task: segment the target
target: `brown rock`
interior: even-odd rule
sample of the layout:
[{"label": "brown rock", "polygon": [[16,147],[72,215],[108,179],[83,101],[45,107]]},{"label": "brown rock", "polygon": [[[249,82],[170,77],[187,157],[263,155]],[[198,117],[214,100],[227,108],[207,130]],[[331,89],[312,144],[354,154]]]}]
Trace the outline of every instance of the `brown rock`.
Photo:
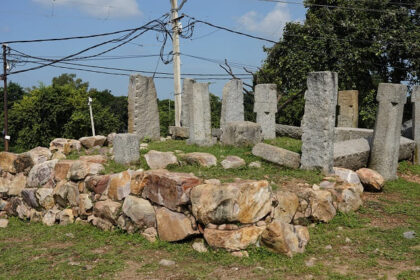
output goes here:
[{"label": "brown rock", "polygon": [[62,207],[64,208],[68,206],[78,206],[79,204],[79,192],[77,184],[73,182],[62,180],[64,181],[60,181],[54,189],[54,193],[53,193],[55,201]]},{"label": "brown rock", "polygon": [[190,190],[201,183],[202,181],[194,175],[185,173],[173,173],[166,170],[153,170],[145,172],[144,187],[142,195],[143,197],[148,199],[155,203],[166,207],[174,211],[180,206],[187,205],[190,201]]},{"label": "brown rock", "polygon": [[93,163],[103,164],[107,162],[107,158],[105,156],[101,155],[91,155],[89,156],[82,156],[78,159],[80,160],[88,162]]},{"label": "brown rock", "polygon": [[66,155],[67,155],[72,152],[75,151],[79,152],[81,148],[81,144],[80,141],[72,139],[57,138],[50,142],[50,150],[53,151],[59,151]]},{"label": "brown rock", "polygon": [[262,233],[265,229],[265,227],[248,226],[250,227],[243,227],[237,230],[229,230],[229,231],[214,229],[210,229],[206,228],[204,231],[204,237],[207,243],[212,247],[225,249],[229,251],[237,251],[246,249],[249,246],[256,243]]},{"label": "brown rock", "polygon": [[277,191],[274,195],[276,200],[277,200],[278,205],[274,208],[273,215],[274,219],[278,219],[285,223],[290,223],[293,219],[293,218],[296,213],[299,206],[299,201],[298,196],[294,193],[289,192],[285,191]]},{"label": "brown rock", "polygon": [[295,220],[299,218],[299,211],[305,217],[315,221],[326,222],[326,223],[333,219],[336,214],[336,209],[333,203],[333,197],[330,191],[324,190],[318,190],[306,189],[298,194],[300,201],[300,205],[298,211],[295,216]]},{"label": "brown rock", "polygon": [[101,194],[105,192],[107,190],[110,178],[110,175],[95,175],[91,176],[88,176],[85,181],[86,188],[91,191],[95,192],[97,194]]},{"label": "brown rock", "polygon": [[113,201],[109,199],[108,200],[96,202],[94,205],[94,209],[93,212],[96,217],[99,217],[108,220],[114,224],[116,224],[117,219],[121,208],[121,203]]},{"label": "brown rock", "polygon": [[205,224],[212,223],[217,224],[237,222],[246,223],[255,223],[267,215],[271,211],[272,195],[271,188],[267,181],[240,181],[218,185],[206,184],[198,186],[192,189],[191,194],[192,210],[193,214],[201,223]]},{"label": "brown rock", "polygon": [[0,166],[1,170],[11,173],[16,173],[16,169],[14,163],[17,158],[17,154],[6,152],[0,152]]},{"label": "brown rock", "polygon": [[155,211],[153,207],[148,200],[147,200],[129,195],[124,201],[122,210],[124,214],[130,218],[138,227],[143,228],[156,227],[156,218]]},{"label": "brown rock", "polygon": [[103,146],[105,142],[108,139],[104,136],[97,135],[99,136],[83,137],[79,139],[79,140],[82,145],[87,149],[89,149],[96,146]]},{"label": "brown rock", "polygon": [[37,147],[33,149],[32,149],[29,151],[28,152],[32,159],[34,163],[34,165],[37,164],[39,164],[49,160],[52,158],[52,154],[50,150],[48,148],[42,147]]},{"label": "brown rock", "polygon": [[366,191],[381,191],[385,183],[385,181],[383,177],[377,172],[371,169],[365,168],[364,168],[357,170],[357,172],[356,172],[360,179]]},{"label": "brown rock", "polygon": [[0,192],[3,193],[7,193],[8,196],[20,196],[22,191],[26,186],[27,181],[27,177],[22,173],[20,173],[15,176],[9,176],[0,178]]},{"label": "brown rock", "polygon": [[71,166],[68,175],[70,179],[74,181],[83,180],[88,176],[91,175],[97,175],[101,172],[105,170],[104,169],[103,165],[96,163],[91,163],[84,161],[78,160],[80,161],[75,161]]},{"label": "brown rock", "polygon": [[161,152],[153,150],[151,150],[144,156],[148,165],[151,169],[162,169],[167,167],[168,165],[173,164],[178,164],[178,161],[176,157],[173,152]]},{"label": "brown rock", "polygon": [[261,242],[270,249],[276,252],[282,253],[290,257],[297,253],[304,253],[307,244],[309,240],[309,230],[305,227],[299,226],[295,226],[282,222],[279,220],[274,220],[271,224],[270,223],[262,234],[261,238]]},{"label": "brown rock", "polygon": [[183,214],[175,212],[169,210],[164,207],[162,207],[156,210],[156,214],[157,226],[160,240],[172,242],[173,241],[179,241],[199,232],[194,231],[192,227],[191,222],[189,218]]},{"label": "brown rock", "polygon": [[14,162],[16,173],[21,173],[21,172],[27,175],[34,165],[34,161],[32,159],[31,155],[28,153],[21,153],[23,154],[18,154],[15,161]]},{"label": "brown rock", "polygon": [[141,195],[145,185],[145,179],[144,181],[145,174],[143,170],[137,170],[131,174],[131,179],[130,188],[131,194],[138,195],[140,196]]},{"label": "brown rock", "polygon": [[216,166],[217,164],[217,159],[214,155],[207,153],[193,152],[195,153],[189,153],[184,155],[183,158],[188,164],[194,164],[206,167]]},{"label": "brown rock", "polygon": [[72,165],[75,161],[73,160],[62,160],[57,162],[54,168],[54,178],[56,182],[67,179],[68,173]]},{"label": "brown rock", "polygon": [[111,175],[109,183],[108,193],[108,197],[112,199],[117,201],[122,200],[127,196],[130,194],[130,190],[131,176],[129,171],[125,171],[120,173]]},{"label": "brown rock", "polygon": [[156,229],[153,227],[151,227],[146,229],[141,233],[144,238],[145,236],[145,239],[152,243],[156,241],[157,233]]},{"label": "brown rock", "polygon": [[61,160],[66,159],[66,155],[65,155],[61,152],[60,151],[56,151],[56,153],[55,151],[51,159],[52,159],[55,160],[53,159]]}]

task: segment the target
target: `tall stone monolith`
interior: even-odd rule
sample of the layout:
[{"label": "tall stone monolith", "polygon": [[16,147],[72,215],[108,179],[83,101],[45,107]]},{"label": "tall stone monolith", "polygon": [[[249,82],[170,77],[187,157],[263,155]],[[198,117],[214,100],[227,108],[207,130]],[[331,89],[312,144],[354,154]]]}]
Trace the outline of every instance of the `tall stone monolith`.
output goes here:
[{"label": "tall stone monolith", "polygon": [[128,98],[128,132],[137,134],[140,139],[149,138],[156,140],[160,139],[160,133],[159,114],[157,102],[157,95],[155,85],[152,77],[147,77],[137,74],[133,75],[130,75]]},{"label": "tall stone monolith", "polygon": [[369,167],[377,171],[383,176],[385,180],[392,180],[397,178],[397,172],[399,153],[400,140],[404,106],[407,98],[407,86],[399,84],[380,83],[378,89],[377,98],[376,98],[379,103],[372,142],[371,154],[370,156]]},{"label": "tall stone monolith", "polygon": [[277,112],[277,84],[259,84],[255,87],[254,104],[254,111],[257,115],[257,123],[261,125],[262,131],[262,135],[264,139],[274,139],[276,136],[275,116]]},{"label": "tall stone monolith", "polygon": [[207,83],[193,83],[193,91],[190,99],[189,114],[189,138],[187,141],[188,144],[196,144],[200,146],[210,146],[214,143],[211,132],[211,116],[210,107],[209,84]]},{"label": "tall stone monolith", "polygon": [[415,86],[412,93],[411,97],[411,101],[413,105],[412,112],[412,121],[413,135],[413,139],[416,143],[416,146],[414,156],[414,163],[416,164],[420,164],[420,86]]},{"label": "tall stone monolith", "polygon": [[334,151],[334,133],[336,114],[338,83],[338,75],[334,72],[314,72],[309,74],[307,81],[307,90],[305,93],[305,105],[304,116],[302,122],[302,128],[303,132],[302,139],[302,148],[301,167],[304,169],[319,169],[328,174],[333,173]]},{"label": "tall stone monolith", "polygon": [[243,83],[240,79],[233,79],[228,82],[223,88],[222,105],[221,112],[220,127],[223,128],[227,123],[232,122],[244,121],[244,116]]},{"label": "tall stone monolith", "polygon": [[181,126],[184,127],[189,127],[189,105],[191,101],[191,98],[193,90],[193,85],[195,81],[191,79],[185,78],[183,81],[182,105],[181,118]]},{"label": "tall stone monolith", "polygon": [[347,90],[343,91],[338,91],[338,99],[339,113],[337,119],[337,127],[351,127],[358,128],[358,98],[359,92],[356,90]]}]

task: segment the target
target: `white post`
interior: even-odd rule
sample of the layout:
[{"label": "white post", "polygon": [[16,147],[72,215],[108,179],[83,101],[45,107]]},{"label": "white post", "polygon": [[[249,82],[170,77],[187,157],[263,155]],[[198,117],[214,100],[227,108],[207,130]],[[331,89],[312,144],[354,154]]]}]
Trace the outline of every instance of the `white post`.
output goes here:
[{"label": "white post", "polygon": [[94,122],[92,109],[91,102],[92,104],[92,99],[90,96],[88,99],[88,104],[90,112],[91,123],[92,131],[92,135],[95,136],[95,131]]},{"label": "white post", "polygon": [[182,106],[181,99],[181,82],[180,51],[179,38],[180,24],[178,20],[178,5],[177,0],[170,0],[171,4],[172,21],[173,33],[173,56],[174,56],[173,60],[174,82],[174,89],[175,111],[175,126],[181,126],[180,120],[181,118],[181,109],[182,111],[181,104]]}]

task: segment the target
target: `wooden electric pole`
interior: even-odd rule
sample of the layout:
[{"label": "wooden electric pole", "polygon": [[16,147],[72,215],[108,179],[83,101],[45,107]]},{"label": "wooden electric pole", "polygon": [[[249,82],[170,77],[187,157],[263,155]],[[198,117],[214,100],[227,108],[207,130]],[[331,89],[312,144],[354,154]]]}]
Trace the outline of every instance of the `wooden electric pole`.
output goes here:
[{"label": "wooden electric pole", "polygon": [[172,23],[173,31],[173,60],[174,82],[174,90],[175,112],[175,126],[181,126],[180,120],[181,118],[182,103],[181,90],[181,70],[180,63],[181,65],[180,56],[180,48],[179,39],[180,25],[178,15],[178,0],[170,0],[171,4]]},{"label": "wooden electric pole", "polygon": [[10,137],[8,135],[8,114],[7,93],[7,54],[6,56],[7,50],[7,45],[3,43],[2,47],[3,51],[3,76],[2,76],[4,83],[4,91],[3,95],[4,107],[4,148],[6,152],[9,150],[9,141]]}]

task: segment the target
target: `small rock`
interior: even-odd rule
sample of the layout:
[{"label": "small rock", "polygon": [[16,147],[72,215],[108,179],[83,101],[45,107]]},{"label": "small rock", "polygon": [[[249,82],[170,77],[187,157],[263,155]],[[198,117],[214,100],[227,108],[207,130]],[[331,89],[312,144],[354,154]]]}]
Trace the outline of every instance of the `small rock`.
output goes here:
[{"label": "small rock", "polygon": [[239,168],[246,165],[246,162],[241,158],[237,156],[227,156],[221,163],[222,167],[225,169]]},{"label": "small rock", "polygon": [[332,250],[332,245],[329,245],[325,246],[325,249],[328,250]]},{"label": "small rock", "polygon": [[417,234],[413,231],[407,231],[409,232],[404,232],[403,234],[404,238],[409,239],[414,239],[416,235]]},{"label": "small rock", "polygon": [[70,224],[74,222],[74,217],[72,209],[65,209],[59,213],[59,217],[60,225],[66,225]]},{"label": "small rock", "polygon": [[146,229],[141,233],[144,238],[145,236],[145,239],[152,243],[156,241],[157,233],[156,229],[153,227],[151,227]]},{"label": "small rock", "polygon": [[337,229],[337,230],[342,231],[343,229],[343,227],[339,226]]},{"label": "small rock", "polygon": [[377,172],[371,169],[365,168],[363,168],[356,171],[357,175],[359,176],[360,180],[364,187],[366,191],[381,191],[385,183],[385,181],[383,177]]},{"label": "small rock", "polygon": [[305,265],[308,267],[313,267],[315,265],[315,261],[318,260],[314,257],[311,257],[309,260],[305,261]]},{"label": "small rock", "polygon": [[140,146],[140,150],[147,150],[148,148],[148,143],[141,143]]},{"label": "small rock", "polygon": [[249,255],[247,251],[236,251],[231,253],[232,256],[241,258],[245,257],[249,257]]},{"label": "small rock", "polygon": [[0,228],[6,228],[7,227],[9,222],[8,219],[0,219]]},{"label": "small rock", "polygon": [[250,168],[261,168],[261,162],[257,161],[253,161],[255,162],[251,162],[248,166]]},{"label": "small rock", "polygon": [[351,239],[347,237],[346,236],[345,242],[347,243],[351,243]]},{"label": "small rock", "polygon": [[202,239],[196,239],[192,245],[192,248],[196,251],[200,253],[204,253],[208,252],[208,250],[204,243],[204,240]]},{"label": "small rock", "polygon": [[70,238],[74,238],[75,237],[73,233],[66,233],[65,236]]},{"label": "small rock", "polygon": [[217,166],[217,158],[213,155],[208,153],[194,152],[195,153],[190,153],[183,155],[183,159],[189,164],[196,164],[205,167]]},{"label": "small rock", "polygon": [[164,266],[171,266],[175,265],[175,262],[171,260],[162,259],[159,263],[159,265]]},{"label": "small rock", "polygon": [[56,219],[57,215],[60,211],[55,209],[49,209],[45,214],[42,220],[42,223],[48,226],[51,226],[55,224]]}]

